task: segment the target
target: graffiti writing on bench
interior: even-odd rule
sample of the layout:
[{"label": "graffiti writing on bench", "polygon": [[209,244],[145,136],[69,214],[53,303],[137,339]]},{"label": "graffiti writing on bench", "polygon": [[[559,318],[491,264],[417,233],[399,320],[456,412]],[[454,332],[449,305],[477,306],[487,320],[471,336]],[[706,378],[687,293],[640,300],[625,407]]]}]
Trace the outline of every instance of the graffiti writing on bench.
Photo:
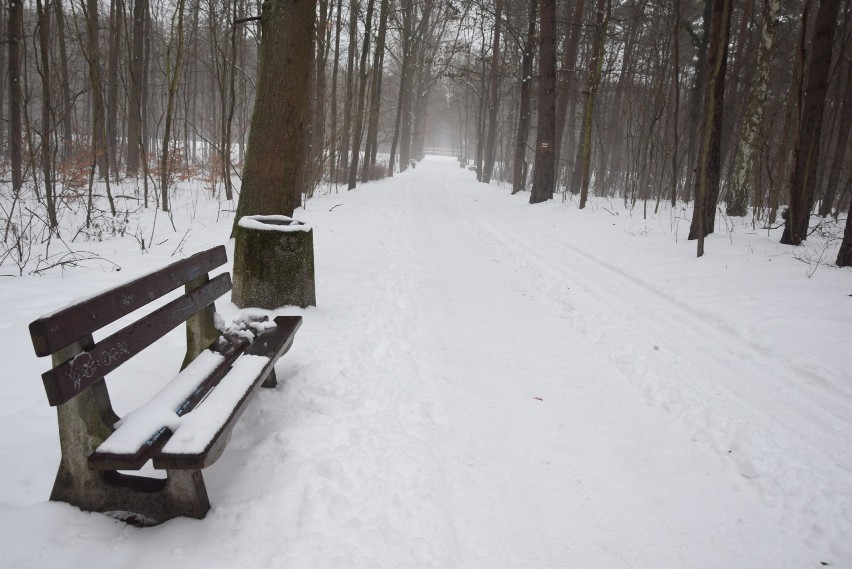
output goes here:
[{"label": "graffiti writing on bench", "polygon": [[132,355],[126,342],[117,342],[115,346],[107,347],[97,350],[93,353],[85,352],[75,357],[69,364],[69,368],[65,373],[66,377],[71,381],[75,390],[80,390],[85,379],[89,379],[96,376],[101,377],[127,359]]}]

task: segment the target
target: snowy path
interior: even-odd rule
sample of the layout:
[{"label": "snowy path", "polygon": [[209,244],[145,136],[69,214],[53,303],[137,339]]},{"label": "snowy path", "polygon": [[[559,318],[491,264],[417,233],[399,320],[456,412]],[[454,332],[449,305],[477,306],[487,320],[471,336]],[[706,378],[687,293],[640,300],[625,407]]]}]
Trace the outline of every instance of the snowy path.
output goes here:
[{"label": "snowy path", "polygon": [[[431,452],[414,460],[401,447],[396,458],[417,463],[410,472],[430,472],[420,507],[405,510],[416,518],[423,509],[441,518],[429,542],[445,544],[428,564],[413,552],[409,566],[520,567],[602,566],[607,567],[790,567],[808,565],[808,556],[789,544],[790,535],[830,532],[835,528],[786,527],[789,523],[818,524],[824,514],[848,515],[848,493],[839,502],[833,489],[844,487],[849,464],[832,465],[832,453],[842,448],[850,433],[841,411],[850,407],[848,394],[828,394],[816,388],[818,399],[782,396],[779,407],[768,409],[764,398],[809,379],[802,371],[787,372],[768,355],[725,328],[566,243],[558,228],[523,225],[492,191],[470,182],[470,174],[445,163],[426,162],[362,211],[370,217],[340,221],[355,259],[347,284],[355,299],[362,295],[376,298],[364,315],[370,342],[378,345],[364,376],[393,374],[379,391],[401,389],[408,395],[398,425],[404,433],[424,406],[431,421],[415,420]],[[754,491],[786,494],[793,516],[768,511]],[[814,472],[811,451],[799,458],[797,454],[828,434],[833,436],[819,446],[829,472]],[[750,485],[746,480],[772,476],[774,469],[791,478]],[[828,542],[842,548],[843,536],[827,535]],[[360,269],[363,259],[375,259],[379,267]],[[735,471],[719,454],[734,453]],[[436,512],[448,500],[451,510]],[[369,496],[360,505],[370,511]]]},{"label": "snowy path", "polygon": [[[512,569],[611,568],[650,569],[770,569],[852,565],[852,387],[848,380],[848,333],[831,333],[798,350],[771,329],[772,318],[788,318],[763,286],[739,285],[739,320],[718,304],[708,266],[725,254],[717,248],[708,263],[698,264],[680,245],[677,274],[654,254],[641,258],[643,243],[634,238],[633,249],[617,253],[605,213],[574,212],[569,222],[558,202],[523,207],[503,188],[481,185],[451,160],[426,160],[415,169],[390,179],[312,201],[303,217],[315,226],[318,308],[304,311],[305,323],[292,350],[278,365],[279,390],[261,394],[243,418],[221,460],[206,472],[213,508],[205,521],[179,520],[142,531],[62,504],[46,503],[57,456],[53,419],[37,380],[44,363],[27,360],[18,373],[33,380],[0,395],[17,404],[0,419],[0,433],[27,432],[24,437],[0,434],[0,456],[8,467],[0,475],[0,567],[204,567]],[[57,286],[46,279],[21,280],[5,302],[12,319],[26,321],[56,306],[56,298],[105,287],[97,275],[83,274]],[[150,358],[111,383],[118,404],[138,396],[128,385],[175,367],[182,338],[176,332]],[[848,331],[849,310],[844,306],[813,325]],[[196,249],[224,241],[228,224],[213,226]],[[26,354],[26,338],[12,328],[1,340]],[[760,275],[756,253],[747,270],[730,260],[731,274]],[[814,281],[836,296],[838,273]],[[29,289],[37,299],[22,307],[13,302]],[[709,283],[703,289],[683,273],[690,270]],[[814,312],[817,293],[801,299]]]}]

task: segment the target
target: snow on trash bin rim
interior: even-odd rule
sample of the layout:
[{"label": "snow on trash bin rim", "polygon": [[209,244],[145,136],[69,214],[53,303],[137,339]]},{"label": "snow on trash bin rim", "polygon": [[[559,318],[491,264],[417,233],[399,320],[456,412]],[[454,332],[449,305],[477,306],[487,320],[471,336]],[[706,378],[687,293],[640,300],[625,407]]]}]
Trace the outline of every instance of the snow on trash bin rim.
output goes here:
[{"label": "snow on trash bin rim", "polygon": [[311,226],[305,223],[283,215],[252,215],[241,217],[237,224],[242,228],[268,231],[291,232],[301,231],[308,232],[312,230]]}]

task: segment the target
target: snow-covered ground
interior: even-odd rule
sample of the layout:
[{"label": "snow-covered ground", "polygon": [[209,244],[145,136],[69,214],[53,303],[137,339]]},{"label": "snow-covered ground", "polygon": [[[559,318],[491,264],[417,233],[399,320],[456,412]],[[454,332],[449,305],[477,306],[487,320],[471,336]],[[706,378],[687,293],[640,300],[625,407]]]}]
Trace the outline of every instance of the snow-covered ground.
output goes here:
[{"label": "snow-covered ground", "polygon": [[[778,245],[779,234],[722,218],[702,260],[685,238],[691,212],[669,209],[643,220],[641,203],[631,213],[621,203],[597,200],[586,211],[558,199],[532,207],[503,187],[482,185],[453,161],[434,158],[397,177],[313,199],[297,216],[315,227],[318,308],[279,310],[306,318],[292,350],[278,365],[279,388],[260,393],[241,420],[223,457],[204,473],[213,507],[205,520],[178,519],[145,530],[48,500],[59,456],[56,422],[38,377],[49,365],[34,356],[26,325],[41,314],[202,249],[228,241],[231,205],[196,196],[175,207],[175,231],[160,217],[154,247],[143,255],[134,236],[151,233],[151,215],[131,218],[126,237],[77,245],[119,265],[95,260],[62,273],[0,278],[0,342],[5,370],[0,396],[0,567],[207,568],[501,568],[762,569],[852,566],[852,270],[816,264],[837,254],[817,239],[799,249]],[[116,410],[125,412],[175,373],[182,357],[182,333],[176,330],[108,380]],[[239,314],[226,298],[217,305],[227,319]]]}]

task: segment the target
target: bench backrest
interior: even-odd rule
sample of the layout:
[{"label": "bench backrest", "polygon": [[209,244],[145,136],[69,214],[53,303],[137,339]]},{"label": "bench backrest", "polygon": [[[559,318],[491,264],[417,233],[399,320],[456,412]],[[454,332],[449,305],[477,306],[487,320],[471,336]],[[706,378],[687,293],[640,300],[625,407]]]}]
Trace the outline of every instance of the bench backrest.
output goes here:
[{"label": "bench backrest", "polygon": [[174,263],[164,268],[40,318],[30,324],[29,328],[36,354],[40,356],[51,355],[76,342],[83,341],[93,333],[181,286],[188,285],[186,293],[131,324],[107,337],[42,375],[49,402],[54,406],[67,402],[163,336],[174,328],[202,310],[231,289],[231,278],[227,272],[209,280],[206,273],[224,264],[227,260],[224,246],[219,246]]}]

